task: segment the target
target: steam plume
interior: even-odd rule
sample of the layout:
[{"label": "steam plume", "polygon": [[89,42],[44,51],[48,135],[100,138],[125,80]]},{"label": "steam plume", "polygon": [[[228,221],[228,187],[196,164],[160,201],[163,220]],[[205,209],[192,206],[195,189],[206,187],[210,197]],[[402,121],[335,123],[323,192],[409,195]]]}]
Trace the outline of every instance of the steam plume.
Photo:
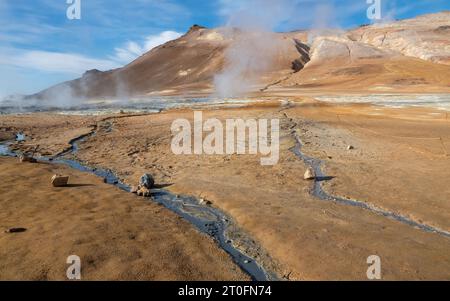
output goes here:
[{"label": "steam plume", "polygon": [[222,72],[215,77],[214,81],[216,92],[220,97],[233,97],[242,95],[253,90],[258,83],[259,79],[258,75],[266,71],[272,66],[274,57],[281,51],[283,51],[283,43],[277,43],[274,39],[276,38],[273,32],[276,27],[282,23],[288,21],[293,15],[292,9],[295,5],[295,1],[291,0],[283,0],[279,1],[267,0],[250,0],[243,1],[226,11],[228,16],[227,29],[225,33],[233,41],[225,53],[225,66]]}]

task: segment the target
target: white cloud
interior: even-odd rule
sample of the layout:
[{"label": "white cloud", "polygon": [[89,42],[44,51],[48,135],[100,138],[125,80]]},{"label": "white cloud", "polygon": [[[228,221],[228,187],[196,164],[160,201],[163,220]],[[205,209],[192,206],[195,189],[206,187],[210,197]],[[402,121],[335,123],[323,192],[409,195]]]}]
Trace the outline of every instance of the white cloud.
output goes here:
[{"label": "white cloud", "polygon": [[154,48],[169,41],[179,37],[183,34],[173,31],[164,31],[157,35],[150,35],[141,43],[133,42],[129,42],[123,47],[115,49],[115,55],[107,59],[101,59],[84,56],[79,54],[71,53],[53,52],[33,50],[25,50],[14,48],[0,48],[0,65],[17,67],[25,69],[30,69],[52,73],[68,74],[79,76],[87,70],[94,69],[98,69],[103,71],[117,68],[132,61],[141,55]]},{"label": "white cloud", "polygon": [[136,58],[143,54],[143,51],[141,47],[135,42],[128,42],[124,47],[120,48],[115,48],[115,55],[110,58],[114,61],[116,61],[124,64],[128,63],[132,61]]},{"label": "white cloud", "polygon": [[79,75],[87,70],[92,69],[107,70],[119,67],[117,63],[107,60],[92,58],[77,54],[53,52],[42,51],[13,49],[4,49],[0,51],[0,64],[2,65],[18,67],[26,69],[32,69],[42,71],[67,74]]},{"label": "white cloud", "polygon": [[131,41],[127,43],[122,47],[115,49],[115,55],[109,58],[112,60],[126,65],[138,57],[144,54],[152,49],[169,41],[179,38],[182,34],[178,32],[172,31],[164,31],[157,35],[151,35],[146,38],[143,42],[139,44],[136,42]]}]

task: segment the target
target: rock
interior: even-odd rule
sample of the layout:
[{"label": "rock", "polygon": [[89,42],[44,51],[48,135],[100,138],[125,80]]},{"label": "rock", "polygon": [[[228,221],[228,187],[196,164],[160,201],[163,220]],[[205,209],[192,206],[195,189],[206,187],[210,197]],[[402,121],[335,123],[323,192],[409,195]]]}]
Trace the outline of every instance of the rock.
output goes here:
[{"label": "rock", "polygon": [[208,206],[212,205],[212,202],[208,200],[202,199],[199,200],[200,205],[203,205]]},{"label": "rock", "polygon": [[155,182],[153,177],[149,174],[145,174],[140,178],[139,185],[142,187],[144,187],[148,189],[152,189],[154,186]]},{"label": "rock", "polygon": [[346,61],[350,62],[355,59],[362,59],[376,57],[389,57],[389,53],[379,49],[374,46],[353,41],[348,38],[336,35],[334,36],[320,36],[314,39],[311,49],[311,64],[322,64],[329,61],[336,60]]},{"label": "rock", "polygon": [[308,168],[305,173],[304,175],[304,179],[307,180],[314,180],[316,178],[314,170],[312,168]]},{"label": "rock", "polygon": [[20,155],[19,158],[19,162],[22,163],[35,163],[38,161],[34,158],[26,155]]},{"label": "rock", "polygon": [[151,195],[151,191],[148,189],[144,187],[140,187],[138,191],[137,192],[138,196],[146,197],[150,197]]},{"label": "rock", "polygon": [[25,228],[12,228],[7,230],[6,229],[5,233],[22,233],[27,231],[27,229]]},{"label": "rock", "polygon": [[[310,60],[309,51],[310,53],[310,47],[299,40],[298,39],[294,39],[294,41],[296,48],[300,55],[300,57],[292,62],[292,68],[294,72],[298,72],[302,70],[304,67]],[[290,118],[290,122],[293,122],[292,118],[291,120]]]},{"label": "rock", "polygon": [[138,194],[137,193],[139,189],[139,187],[133,186],[132,185],[130,192],[134,194]]},{"label": "rock", "polygon": [[347,148],[347,150],[354,150],[354,147],[351,145],[350,144]]},{"label": "rock", "polygon": [[69,177],[67,176],[54,175],[52,178],[51,182],[54,187],[63,187],[67,186],[69,179]]}]

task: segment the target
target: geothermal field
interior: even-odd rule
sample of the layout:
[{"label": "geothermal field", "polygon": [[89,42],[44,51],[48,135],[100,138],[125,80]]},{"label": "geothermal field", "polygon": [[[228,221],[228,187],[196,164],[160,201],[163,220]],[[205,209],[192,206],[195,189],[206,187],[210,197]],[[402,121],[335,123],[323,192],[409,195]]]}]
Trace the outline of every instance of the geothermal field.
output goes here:
[{"label": "geothermal field", "polygon": [[[344,30],[272,32],[229,27],[210,29],[194,24],[185,35],[154,48],[123,67],[108,71],[90,70],[77,79],[52,86],[35,94],[5,97],[0,105],[0,280],[67,280],[68,256],[75,255],[82,261],[82,280],[281,280],[450,280],[450,11]],[[379,260],[379,271],[370,269]]]}]

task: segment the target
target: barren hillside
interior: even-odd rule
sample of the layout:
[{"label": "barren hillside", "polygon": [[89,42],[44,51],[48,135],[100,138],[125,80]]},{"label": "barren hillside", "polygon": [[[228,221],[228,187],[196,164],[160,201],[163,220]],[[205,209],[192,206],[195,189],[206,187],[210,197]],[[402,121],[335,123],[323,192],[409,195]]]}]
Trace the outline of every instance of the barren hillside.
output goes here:
[{"label": "barren hillside", "polygon": [[155,95],[175,95],[189,93],[208,95],[215,92],[215,78],[225,70],[231,70],[229,77],[233,77],[235,82],[252,79],[249,91],[269,93],[276,90],[291,89],[303,91],[326,91],[431,92],[450,92],[450,11],[436,14],[426,15],[412,19],[383,24],[365,26],[345,32],[320,34],[303,31],[284,33],[251,34],[228,28],[208,29],[195,25],[182,37],[154,49],[122,68],[105,72],[94,70],[88,71],[79,79],[52,87],[31,97],[41,99],[70,95],[74,97],[92,98]]}]

